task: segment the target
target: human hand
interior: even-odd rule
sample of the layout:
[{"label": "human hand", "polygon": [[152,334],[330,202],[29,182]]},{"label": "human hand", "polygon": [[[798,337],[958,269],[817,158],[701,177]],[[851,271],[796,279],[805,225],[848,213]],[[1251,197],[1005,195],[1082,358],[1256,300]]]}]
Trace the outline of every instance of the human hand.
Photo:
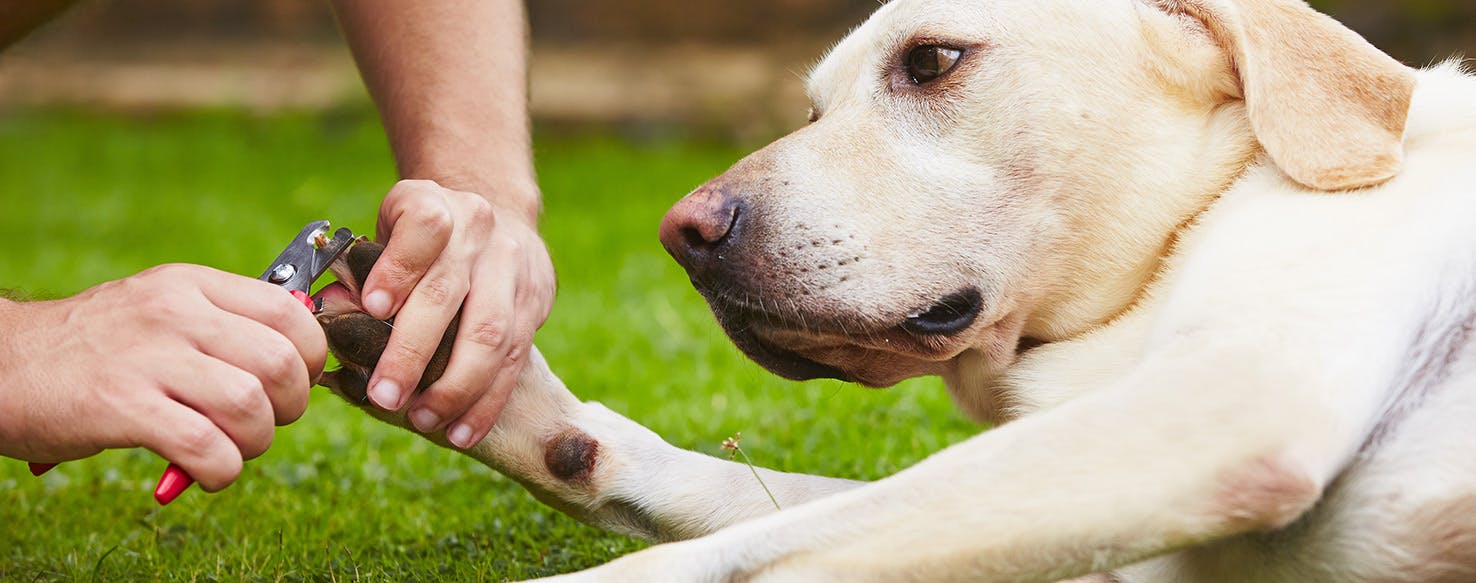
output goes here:
[{"label": "human hand", "polygon": [[394,330],[368,386],[368,398],[382,409],[398,410],[405,406],[452,319],[461,311],[457,337],[444,375],[409,403],[409,420],[423,434],[447,427],[446,439],[462,449],[478,442],[491,430],[527,360],[534,333],[549,316],[555,288],[553,267],[530,214],[499,208],[478,194],[447,189],[430,180],[403,180],[390,189],[379,211],[378,234],[386,249],[361,289],[363,309],[379,320],[395,316]]},{"label": "human hand", "polygon": [[312,381],[322,373],[327,347],[320,326],[298,300],[272,284],[199,266],[175,264],[156,267],[130,277],[99,285],[64,300],[26,303],[0,302],[0,377],[7,381],[0,388],[0,454],[33,462],[58,462],[90,456],[109,448],[144,447],[180,466],[207,491],[218,491],[237,479],[244,461],[265,453],[272,440],[275,426],[292,422],[305,411]]}]

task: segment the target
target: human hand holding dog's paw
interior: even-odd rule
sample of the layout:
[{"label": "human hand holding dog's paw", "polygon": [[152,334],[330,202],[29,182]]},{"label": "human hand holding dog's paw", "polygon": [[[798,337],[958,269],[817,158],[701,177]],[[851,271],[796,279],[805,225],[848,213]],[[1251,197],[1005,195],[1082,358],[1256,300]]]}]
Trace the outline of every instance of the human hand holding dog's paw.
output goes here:
[{"label": "human hand holding dog's paw", "polygon": [[[330,267],[339,281],[322,288],[314,297],[319,309],[316,317],[325,334],[329,347],[340,363],[341,368],[323,373],[319,383],[335,390],[350,402],[362,404],[368,401],[367,388],[369,380],[390,340],[394,326],[393,322],[380,320],[365,312],[361,304],[359,290],[363,289],[365,280],[383,253],[385,246],[373,241],[361,240]],[[460,316],[452,318],[420,377],[415,392],[422,391],[441,378],[449,361]]]},{"label": "human hand holding dog's paw", "polygon": [[[381,205],[378,233],[385,242],[384,257],[367,277],[361,293],[364,310],[378,319],[394,318],[394,329],[367,385],[368,398],[383,409],[400,410],[409,402],[408,417],[416,429],[427,433],[445,428],[448,441],[463,449],[482,439],[494,424],[526,362],[533,336],[549,315],[555,286],[552,265],[546,249],[535,228],[533,213],[498,208],[478,194],[451,190],[426,180],[405,180],[394,186]],[[455,327],[456,339],[444,375],[412,400],[411,396],[448,328]]]},{"label": "human hand holding dog's paw", "polygon": [[57,462],[90,456],[104,449],[142,446],[179,465],[207,491],[217,491],[234,482],[244,462],[267,451],[276,426],[296,420],[305,410],[312,381],[320,374],[327,354],[322,330],[301,303],[275,285],[194,265],[165,265],[94,287],[68,299],[29,303],[0,302],[0,377],[7,381],[0,389],[0,454],[35,462]]}]

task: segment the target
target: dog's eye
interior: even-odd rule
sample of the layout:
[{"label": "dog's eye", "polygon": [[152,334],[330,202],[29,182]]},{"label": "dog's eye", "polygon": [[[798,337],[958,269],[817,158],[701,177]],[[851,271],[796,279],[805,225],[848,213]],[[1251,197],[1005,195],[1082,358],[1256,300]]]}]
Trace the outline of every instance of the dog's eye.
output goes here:
[{"label": "dog's eye", "polygon": [[962,54],[960,49],[939,45],[922,45],[911,49],[907,56],[906,68],[909,76],[915,84],[922,85],[941,77],[950,71],[958,62]]}]

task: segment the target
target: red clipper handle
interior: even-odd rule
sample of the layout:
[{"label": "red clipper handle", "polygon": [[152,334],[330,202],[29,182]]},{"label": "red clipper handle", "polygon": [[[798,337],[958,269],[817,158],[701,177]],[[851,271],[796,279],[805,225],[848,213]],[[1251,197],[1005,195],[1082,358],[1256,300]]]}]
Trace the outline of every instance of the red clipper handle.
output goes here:
[{"label": "red clipper handle", "polygon": [[188,475],[185,471],[174,463],[170,463],[160,478],[154,492],[154,498],[161,505],[167,505],[175,499],[194,483],[194,479]]},{"label": "red clipper handle", "polygon": [[315,303],[311,296],[305,292],[300,290],[289,290],[289,292],[293,297],[297,299],[307,308],[311,311],[315,309]]}]

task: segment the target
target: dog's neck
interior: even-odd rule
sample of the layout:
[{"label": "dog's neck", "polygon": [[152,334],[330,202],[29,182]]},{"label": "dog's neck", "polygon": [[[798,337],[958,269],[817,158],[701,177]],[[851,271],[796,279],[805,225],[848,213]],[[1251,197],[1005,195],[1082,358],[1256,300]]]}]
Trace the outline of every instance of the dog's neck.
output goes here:
[{"label": "dog's neck", "polygon": [[1090,210],[1095,216],[1109,216],[1115,219],[1084,221],[1063,244],[1077,250],[1062,264],[1053,267],[1061,274],[1059,287],[1041,290],[1034,302],[996,324],[1020,328],[1020,345],[973,347],[951,361],[942,375],[957,405],[973,419],[999,424],[1019,415],[1021,403],[1016,394],[1038,376],[1020,368],[1026,366],[1056,366],[1036,358],[1020,359],[1021,346],[1041,355],[1058,353],[1059,345],[1076,342],[1103,329],[1113,327],[1140,302],[1162,272],[1179,236],[1193,226],[1194,220],[1240,177],[1261,153],[1244,118],[1243,106],[1237,103],[1218,108],[1202,124],[1184,124],[1184,132],[1194,134],[1177,143],[1202,144],[1202,148],[1175,152],[1173,156],[1148,160],[1119,174],[1119,179],[1108,183],[1067,187],[1102,189],[1103,195],[1083,199],[1117,202]]},{"label": "dog's neck", "polygon": [[1095,205],[1085,214],[1093,218],[1071,226],[1069,238],[1060,243],[1072,250],[1059,265],[1053,266],[1055,286],[1043,290],[1025,322],[1021,335],[1047,342],[1069,340],[1111,322],[1129,309],[1155,279],[1180,234],[1254,163],[1260,151],[1244,118],[1242,104],[1227,104],[1196,123],[1180,123],[1182,136],[1172,142],[1201,145],[1153,158],[1131,161],[1131,166],[1112,173],[1097,173],[1115,177],[1111,181],[1092,184],[1067,184],[1068,189],[1099,189],[1100,195],[1079,197]]}]

